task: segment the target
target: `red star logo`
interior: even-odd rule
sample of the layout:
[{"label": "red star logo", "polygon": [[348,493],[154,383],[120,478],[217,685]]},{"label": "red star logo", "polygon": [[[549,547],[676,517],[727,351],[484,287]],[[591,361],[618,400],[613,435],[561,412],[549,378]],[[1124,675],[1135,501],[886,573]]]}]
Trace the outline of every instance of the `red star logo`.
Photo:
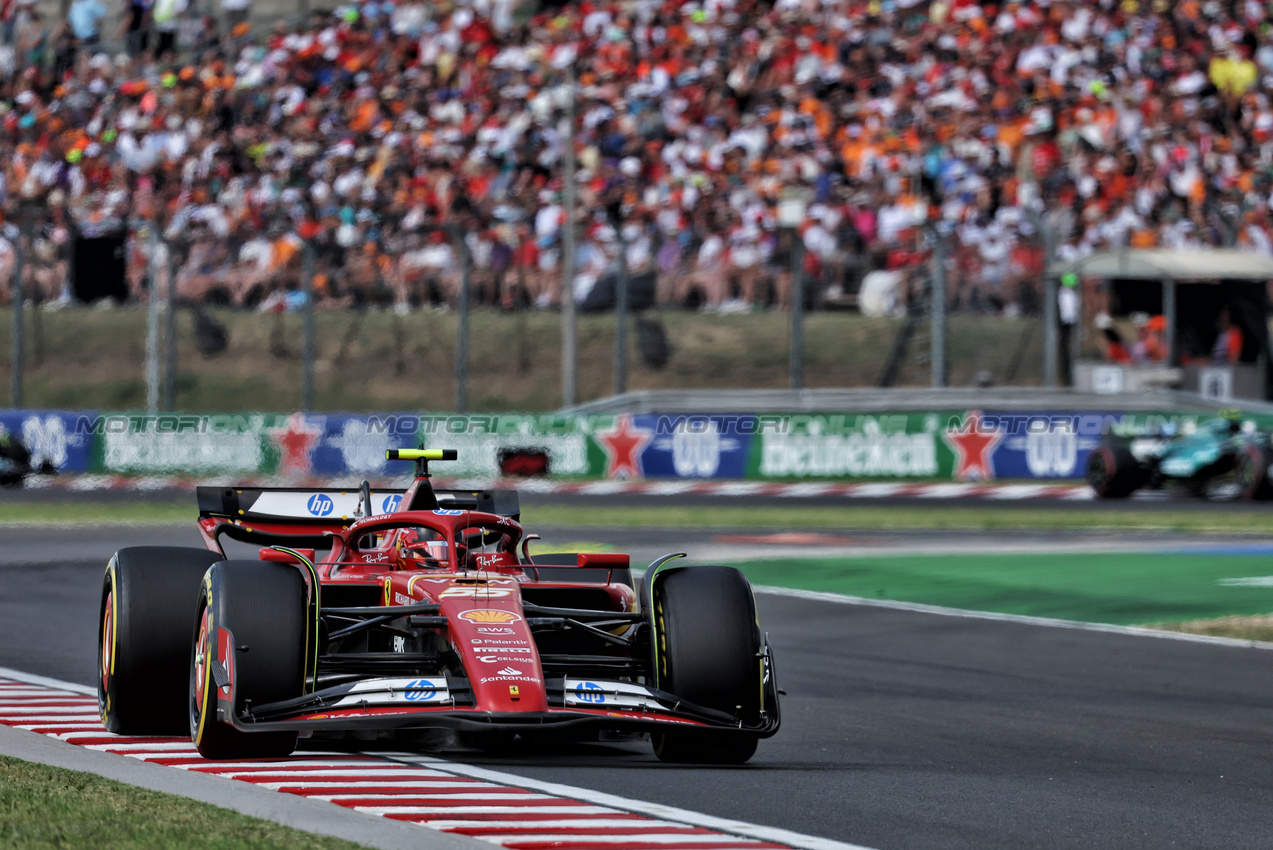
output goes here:
[{"label": "red star logo", "polygon": [[304,414],[294,413],[288,419],[284,427],[271,429],[270,433],[282,453],[278,470],[280,474],[294,473],[299,474],[309,474],[312,469],[310,455],[314,446],[318,443],[323,432],[322,428],[310,425]]},{"label": "red star logo", "polygon": [[595,437],[607,455],[607,464],[606,477],[611,478],[643,478],[641,455],[653,438],[651,429],[633,428],[631,414],[621,414],[617,418],[612,428],[608,430],[595,432]]},{"label": "red star logo", "polygon": [[948,426],[942,437],[956,455],[955,478],[959,480],[989,480],[994,478],[994,471],[991,456],[1004,435],[1001,430],[988,431],[982,427],[982,413],[978,411],[969,411],[965,418],[962,427]]}]

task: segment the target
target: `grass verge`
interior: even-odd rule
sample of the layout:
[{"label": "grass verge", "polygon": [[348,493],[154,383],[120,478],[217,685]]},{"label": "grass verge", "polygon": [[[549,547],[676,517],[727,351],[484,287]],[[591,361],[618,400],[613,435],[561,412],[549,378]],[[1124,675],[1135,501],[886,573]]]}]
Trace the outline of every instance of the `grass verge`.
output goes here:
[{"label": "grass verge", "polygon": [[115,850],[135,848],[199,848],[205,850],[262,850],[267,847],[330,850],[352,850],[364,846],[342,840],[319,836],[210,805],[105,779],[94,775],[0,756],[0,846],[33,850],[106,847]]},{"label": "grass verge", "polygon": [[1227,637],[1254,641],[1273,642],[1273,615],[1238,616],[1234,615],[1219,618],[1166,623],[1158,623],[1146,624],[1152,628],[1201,635]]},{"label": "grass verge", "polygon": [[1249,628],[1257,617],[1264,620],[1267,634],[1273,609],[1273,586],[1248,580],[1271,572],[1268,557],[1262,554],[1226,554],[1166,550],[1153,552],[941,555],[905,555],[850,558],[794,558],[738,563],[753,583],[926,604],[962,609],[1124,625],[1158,625],[1175,622],[1177,630],[1245,637],[1236,627]]},{"label": "grass verge", "polygon": [[[970,506],[933,505],[876,507],[859,503],[840,506],[725,506],[689,507],[683,506],[589,507],[547,504],[528,507],[522,518],[529,532],[544,527],[599,528],[684,528],[689,527],[720,528],[925,529],[1154,530],[1257,535],[1273,534],[1273,511],[1201,511],[1179,508],[1148,511],[1116,508],[1020,507],[999,503]],[[191,498],[169,502],[116,500],[98,502],[6,503],[0,511],[0,524],[78,524],[105,525],[193,523],[197,516]]]}]

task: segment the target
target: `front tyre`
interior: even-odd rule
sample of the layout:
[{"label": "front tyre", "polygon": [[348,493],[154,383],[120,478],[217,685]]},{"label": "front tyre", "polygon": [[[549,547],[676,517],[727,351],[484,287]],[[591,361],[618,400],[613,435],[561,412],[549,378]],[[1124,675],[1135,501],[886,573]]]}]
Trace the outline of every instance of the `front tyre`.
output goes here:
[{"label": "front tyre", "polygon": [[[296,567],[261,561],[221,561],[206,572],[198,607],[193,648],[189,658],[189,730],[199,754],[211,759],[267,758],[288,756],[296,747],[296,732],[243,732],[218,715],[218,707],[239,716],[249,704],[256,706],[302,696],[305,684],[305,651],[311,637],[306,628],[307,598],[305,579]],[[221,684],[233,677],[234,705],[229,705],[221,698],[229,694],[229,687]]]},{"label": "front tyre", "polygon": [[210,565],[223,557],[218,553],[203,549],[178,547],[131,547],[118,550],[107,565],[99,607],[98,682],[99,709],[104,726],[112,733],[130,735],[184,734],[187,728],[186,699],[191,618],[199,599],[201,579]]},{"label": "front tyre", "polygon": [[[674,569],[660,576],[654,588],[654,616],[659,687],[695,704],[725,712],[748,726],[758,725],[763,702],[763,673],[762,648],[755,603],[749,582],[741,572],[731,567],[703,566]],[[753,756],[759,739],[748,734],[677,732],[654,732],[652,739],[656,756],[664,762],[689,763],[743,764]]]}]

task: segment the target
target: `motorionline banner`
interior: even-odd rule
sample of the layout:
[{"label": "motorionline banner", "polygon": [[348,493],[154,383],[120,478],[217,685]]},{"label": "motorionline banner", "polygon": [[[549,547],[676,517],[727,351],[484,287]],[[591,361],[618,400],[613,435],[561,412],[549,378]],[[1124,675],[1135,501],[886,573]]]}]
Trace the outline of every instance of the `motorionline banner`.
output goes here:
[{"label": "motorionline banner", "polygon": [[[495,479],[509,453],[534,453],[546,458],[549,475],[593,479],[648,478],[786,480],[811,479],[853,480],[910,479],[966,480],[1082,478],[1088,456],[1106,434],[1170,430],[1187,432],[1207,417],[1194,413],[1136,414],[1117,411],[1041,411],[949,410],[888,413],[539,415],[353,414],[270,413],[201,415],[33,411],[0,411],[0,430],[18,438],[31,450],[35,467],[47,463],[61,472],[146,476],[184,476],[219,480],[260,476],[380,479],[410,472],[385,460],[385,449],[419,445],[458,449],[460,461],[437,465],[435,472],[449,476]],[[1273,417],[1247,416],[1256,427],[1273,427]]]}]

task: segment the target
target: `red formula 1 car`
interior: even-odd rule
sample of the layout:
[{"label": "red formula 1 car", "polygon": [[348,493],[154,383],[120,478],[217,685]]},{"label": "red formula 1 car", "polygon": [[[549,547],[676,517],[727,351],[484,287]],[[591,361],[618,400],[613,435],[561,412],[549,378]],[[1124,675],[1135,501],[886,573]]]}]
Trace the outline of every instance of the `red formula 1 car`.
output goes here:
[{"label": "red formula 1 car", "polygon": [[[99,703],[106,727],[123,735],[190,733],[200,753],[210,758],[273,757],[292,752],[299,736],[362,734],[425,738],[448,730],[480,745],[547,736],[595,739],[602,732],[650,733],[657,756],[664,761],[742,763],[780,726],[778,692],[769,644],[760,631],[751,586],[739,570],[717,566],[682,566],[675,554],[658,559],[635,585],[626,555],[603,553],[532,555],[520,525],[516,491],[434,491],[428,478],[428,461],[455,459],[454,450],[389,451],[390,459],[417,461],[416,479],[406,491],[266,489],[198,487],[199,528],[209,548],[135,547],[118,550],[107,566],[101,602]],[[261,547],[252,561],[227,558],[222,538]]]}]

